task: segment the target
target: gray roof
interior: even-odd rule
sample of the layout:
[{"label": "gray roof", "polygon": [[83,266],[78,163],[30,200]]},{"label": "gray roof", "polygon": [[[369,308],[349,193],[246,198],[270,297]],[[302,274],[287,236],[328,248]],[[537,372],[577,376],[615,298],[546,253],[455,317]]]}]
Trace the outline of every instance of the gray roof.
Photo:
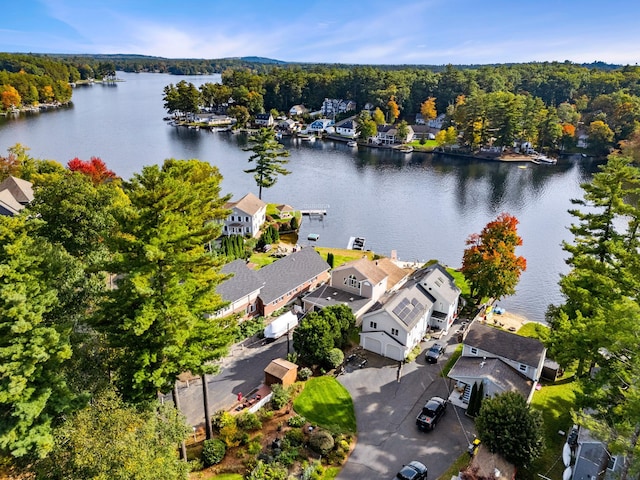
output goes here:
[{"label": "gray roof", "polygon": [[234,275],[219,284],[216,289],[217,293],[226,301],[233,302],[242,298],[260,289],[265,284],[257,271],[248,268],[244,260],[239,259],[222,266],[221,272]]},{"label": "gray roof", "polygon": [[447,272],[446,268],[438,263],[436,263],[417,273],[422,275],[420,282],[425,286],[427,290],[431,292],[436,291],[450,304],[454,304],[459,296],[461,291],[456,285],[453,277]]},{"label": "gray roof", "polygon": [[260,294],[261,301],[266,304],[270,303],[301,285],[328,271],[330,267],[324,259],[311,247],[305,247],[300,250],[280,259],[273,263],[265,266],[261,269],[257,271],[265,284]]},{"label": "gray roof", "polygon": [[351,309],[354,314],[358,313],[363,308],[371,301],[371,299],[350,293],[328,285],[324,285],[305,295],[304,300],[308,302],[323,308],[334,305],[345,304]]},{"label": "gray roof", "polygon": [[472,322],[464,339],[464,344],[473,347],[486,351],[498,356],[530,366],[537,366],[545,352],[544,345],[537,339],[522,336],[476,322]]},{"label": "gray roof", "polygon": [[426,312],[432,308],[433,304],[432,298],[429,298],[429,294],[422,289],[419,285],[413,285],[401,289],[387,302],[384,305],[384,310],[394,318],[399,320],[410,329],[424,316]]},{"label": "gray roof", "polygon": [[449,377],[458,380],[478,378],[485,378],[490,381],[504,392],[511,391],[517,391],[527,400],[533,386],[533,382],[525,377],[513,368],[501,360],[496,358],[488,359],[483,359],[479,357],[464,356],[459,358],[448,374]]}]

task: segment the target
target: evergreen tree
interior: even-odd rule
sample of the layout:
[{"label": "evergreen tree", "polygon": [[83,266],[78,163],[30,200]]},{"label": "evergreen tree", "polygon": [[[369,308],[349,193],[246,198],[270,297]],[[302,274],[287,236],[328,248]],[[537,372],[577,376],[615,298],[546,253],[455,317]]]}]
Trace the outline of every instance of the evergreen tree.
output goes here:
[{"label": "evergreen tree", "polygon": [[221,301],[214,289],[223,278],[218,260],[204,251],[204,243],[220,235],[220,221],[226,216],[223,206],[229,197],[220,197],[220,173],[207,162],[167,160],[162,167],[148,166],[124,185],[132,205],[118,214],[119,230],[111,242],[114,258],[108,269],[118,275],[117,287],[109,292],[95,326],[106,335],[115,352],[116,379],[124,396],[136,401],[153,400],[158,393],[170,391],[178,375],[183,372],[208,373],[215,370],[211,362],[224,354],[233,332],[225,320],[207,318],[207,314],[216,311]]},{"label": "evergreen tree", "polygon": [[474,382],[470,394],[468,405],[467,412],[466,412],[469,416],[474,417],[478,414],[477,404],[478,392],[478,387],[477,382]]},{"label": "evergreen tree", "polygon": [[23,216],[10,217],[0,216],[0,345],[0,409],[3,413],[0,425],[0,451],[19,458],[28,455],[43,457],[50,451],[53,443],[52,427],[60,416],[71,409],[73,398],[64,379],[63,364],[71,357],[70,328],[55,314],[60,302],[58,284],[67,285],[66,278],[75,278],[78,271],[72,260],[62,249],[53,246],[36,233],[41,221]]},{"label": "evergreen tree", "polygon": [[259,193],[258,197],[262,199],[262,188],[269,188],[275,184],[279,175],[287,175],[291,173],[282,166],[289,162],[285,158],[289,156],[289,152],[276,140],[274,129],[262,128],[255,135],[251,136],[249,140],[251,145],[243,150],[252,153],[248,160],[250,162],[255,162],[255,167],[250,169],[244,170],[245,173],[253,173],[256,183],[259,188]]}]

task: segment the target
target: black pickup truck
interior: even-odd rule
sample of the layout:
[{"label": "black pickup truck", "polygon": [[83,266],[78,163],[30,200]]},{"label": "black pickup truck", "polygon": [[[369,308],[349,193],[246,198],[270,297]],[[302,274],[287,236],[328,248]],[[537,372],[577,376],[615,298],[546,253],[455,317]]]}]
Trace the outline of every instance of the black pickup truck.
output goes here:
[{"label": "black pickup truck", "polygon": [[416,423],[419,428],[423,430],[432,430],[440,419],[446,412],[447,401],[439,397],[432,397],[423,407],[416,419]]}]

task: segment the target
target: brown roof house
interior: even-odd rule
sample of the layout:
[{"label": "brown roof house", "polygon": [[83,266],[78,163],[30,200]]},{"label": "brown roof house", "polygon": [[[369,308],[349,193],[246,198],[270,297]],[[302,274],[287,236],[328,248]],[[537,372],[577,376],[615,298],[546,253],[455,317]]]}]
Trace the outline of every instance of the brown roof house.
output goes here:
[{"label": "brown roof house", "polygon": [[303,300],[305,311],[314,310],[319,310],[326,307],[339,304],[347,304],[358,319],[383,295],[392,289],[402,280],[406,280],[407,273],[402,269],[386,259],[373,261],[363,258],[346,263],[335,268],[331,273],[331,279],[329,285],[324,285],[305,296]]},{"label": "brown roof house", "polygon": [[522,336],[476,322],[471,324],[463,340],[463,349],[462,354],[448,374],[449,378],[456,380],[456,390],[461,393],[460,398],[463,404],[468,404],[473,384],[482,383],[485,395],[491,396],[510,391],[516,391],[526,399],[527,403],[531,401],[537,383],[541,375],[546,355],[546,348],[539,340]]},{"label": "brown roof house", "polygon": [[265,379],[264,383],[268,386],[275,384],[280,384],[285,388],[293,384],[297,378],[297,365],[284,359],[279,358],[274,360],[264,369]]},{"label": "brown roof house", "polygon": [[11,216],[17,215],[29,203],[34,199],[32,184],[25,180],[13,176],[9,176],[0,183],[0,215]]},{"label": "brown roof house", "polygon": [[232,235],[248,235],[254,237],[258,237],[262,226],[266,219],[266,206],[268,205],[252,193],[248,193],[237,202],[228,202],[223,208],[232,210],[230,214],[225,220],[222,233],[227,236]]}]

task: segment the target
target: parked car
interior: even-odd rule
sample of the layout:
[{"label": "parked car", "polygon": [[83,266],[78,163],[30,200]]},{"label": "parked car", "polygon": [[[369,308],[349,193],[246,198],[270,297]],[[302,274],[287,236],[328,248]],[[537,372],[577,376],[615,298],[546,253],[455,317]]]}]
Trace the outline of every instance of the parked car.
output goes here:
[{"label": "parked car", "polygon": [[435,396],[430,399],[423,407],[416,419],[416,423],[419,428],[423,430],[432,430],[440,419],[446,412],[447,401],[439,397]]},{"label": "parked car", "polygon": [[393,479],[408,480],[427,480],[427,467],[419,461],[412,461],[408,464],[403,466],[403,467],[396,475]]},{"label": "parked car", "polygon": [[439,358],[445,351],[445,346],[438,343],[435,343],[425,354],[426,361],[429,363],[437,363]]}]

